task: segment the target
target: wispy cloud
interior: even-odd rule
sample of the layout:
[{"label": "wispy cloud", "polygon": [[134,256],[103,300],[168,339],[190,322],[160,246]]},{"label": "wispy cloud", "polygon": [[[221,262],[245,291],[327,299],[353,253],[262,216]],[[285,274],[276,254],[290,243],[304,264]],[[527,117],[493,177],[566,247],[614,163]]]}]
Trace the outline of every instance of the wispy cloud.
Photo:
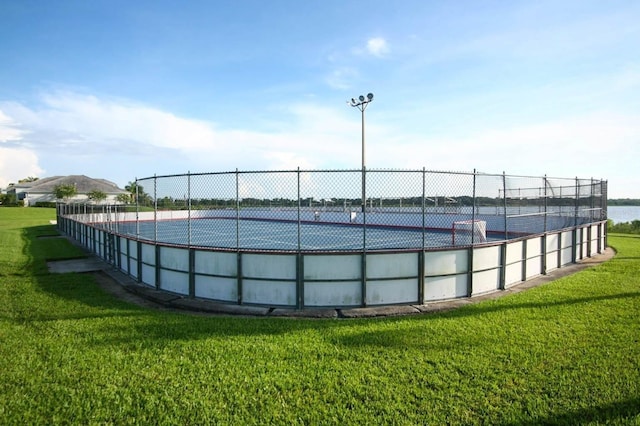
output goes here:
[{"label": "wispy cloud", "polygon": [[[40,165],[46,163],[47,174],[86,174],[93,177],[106,178],[122,184],[137,177],[175,173],[263,169],[285,169],[358,168],[360,164],[360,117],[345,106],[328,108],[309,101],[279,106],[267,132],[228,128],[213,123],[184,117],[132,101],[68,92],[46,93],[37,108],[15,103],[0,104],[0,133],[5,141],[0,147],[0,186],[31,175],[42,177],[44,171]],[[437,136],[421,131],[421,126],[374,119],[367,123],[367,165],[371,168],[419,168],[466,171],[476,169],[484,172],[586,177],[583,170],[598,172],[597,178],[617,179],[617,170],[637,169],[636,160],[640,155],[637,142],[640,138],[640,121],[636,115],[602,111],[569,117],[548,118],[506,128],[469,128],[460,133]],[[626,179],[612,187],[611,194],[636,194],[639,181]],[[604,151],[623,154],[607,160]],[[595,161],[599,167],[590,167]]]},{"label": "wispy cloud", "polygon": [[[273,125],[271,133],[219,127],[213,123],[181,117],[169,112],[123,99],[107,98],[71,92],[52,92],[43,95],[38,107],[30,107],[17,103],[0,104],[1,117],[0,134],[12,143],[10,148],[4,148],[3,159],[20,157],[20,162],[3,161],[0,165],[1,181],[12,181],[30,175],[39,175],[44,171],[37,166],[40,159],[46,157],[49,171],[55,174],[83,173],[120,182],[131,180],[135,176],[192,171],[212,171],[231,170],[237,167],[251,169],[296,168],[320,168],[342,163],[340,159],[351,157],[344,139],[351,134],[358,134],[358,121],[346,119],[332,110],[305,103],[287,105]],[[127,164],[128,170],[124,170],[117,164]]]},{"label": "wispy cloud", "polygon": [[390,48],[387,42],[384,38],[380,37],[375,37],[368,40],[366,46],[366,51],[370,54],[377,57],[382,57],[389,53]]},{"label": "wispy cloud", "polygon": [[0,143],[4,143],[12,141],[16,141],[21,139],[24,132],[20,129],[19,124],[0,110]]}]

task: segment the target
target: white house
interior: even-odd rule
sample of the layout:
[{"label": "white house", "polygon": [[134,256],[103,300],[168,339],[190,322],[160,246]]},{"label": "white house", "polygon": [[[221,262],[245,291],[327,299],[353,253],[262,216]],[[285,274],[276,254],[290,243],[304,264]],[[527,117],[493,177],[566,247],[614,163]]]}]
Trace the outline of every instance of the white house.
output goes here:
[{"label": "white house", "polygon": [[32,182],[18,183],[6,189],[8,194],[14,193],[18,201],[23,200],[25,206],[35,205],[38,202],[56,202],[55,189],[58,185],[72,185],[76,187],[77,195],[67,201],[72,202],[84,201],[88,200],[88,194],[93,191],[103,191],[108,197],[101,203],[115,203],[119,194],[129,194],[129,192],[118,187],[115,183],[102,179],[95,179],[82,175],[72,175],[68,176],[56,176],[47,178],[43,178]]}]

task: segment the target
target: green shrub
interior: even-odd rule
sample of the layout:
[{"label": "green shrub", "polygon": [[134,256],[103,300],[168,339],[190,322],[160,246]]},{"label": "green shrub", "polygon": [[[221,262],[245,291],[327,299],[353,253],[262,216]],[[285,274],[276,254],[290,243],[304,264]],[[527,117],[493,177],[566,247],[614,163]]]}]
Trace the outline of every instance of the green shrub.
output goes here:
[{"label": "green shrub", "polygon": [[56,202],[50,202],[40,201],[35,203],[34,207],[51,208],[55,208],[56,206]]},{"label": "green shrub", "polygon": [[607,228],[608,232],[626,234],[640,234],[640,220],[635,220],[628,222],[614,223],[610,218],[607,222]]}]

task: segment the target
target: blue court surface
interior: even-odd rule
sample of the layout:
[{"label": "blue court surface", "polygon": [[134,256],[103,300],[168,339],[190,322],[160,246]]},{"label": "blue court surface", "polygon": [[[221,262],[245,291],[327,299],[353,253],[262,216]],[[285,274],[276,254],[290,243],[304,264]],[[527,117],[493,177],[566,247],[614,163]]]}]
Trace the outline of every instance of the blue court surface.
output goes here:
[{"label": "blue court surface", "polygon": [[233,249],[298,251],[343,251],[362,250],[364,246],[368,250],[381,250],[416,249],[452,246],[452,231],[448,229],[438,230],[414,228],[369,226],[365,228],[360,225],[316,223],[299,223],[294,221],[252,220],[245,219],[238,221],[227,219],[197,219],[190,222],[186,220],[149,221],[118,223],[116,231],[121,234],[132,235],[144,239],[172,244]]}]

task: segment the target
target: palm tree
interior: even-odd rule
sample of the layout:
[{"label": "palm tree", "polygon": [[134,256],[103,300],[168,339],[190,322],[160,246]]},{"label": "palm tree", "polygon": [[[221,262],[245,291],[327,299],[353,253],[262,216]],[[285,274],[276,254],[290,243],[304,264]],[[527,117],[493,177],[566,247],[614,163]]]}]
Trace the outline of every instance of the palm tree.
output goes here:
[{"label": "palm tree", "polygon": [[131,199],[133,203],[144,204],[151,201],[151,197],[145,193],[144,188],[136,182],[130,182],[124,187],[131,195]]},{"label": "palm tree", "polygon": [[22,179],[19,180],[18,183],[29,183],[34,182],[40,179],[38,177],[34,177],[30,176],[29,177]]}]

